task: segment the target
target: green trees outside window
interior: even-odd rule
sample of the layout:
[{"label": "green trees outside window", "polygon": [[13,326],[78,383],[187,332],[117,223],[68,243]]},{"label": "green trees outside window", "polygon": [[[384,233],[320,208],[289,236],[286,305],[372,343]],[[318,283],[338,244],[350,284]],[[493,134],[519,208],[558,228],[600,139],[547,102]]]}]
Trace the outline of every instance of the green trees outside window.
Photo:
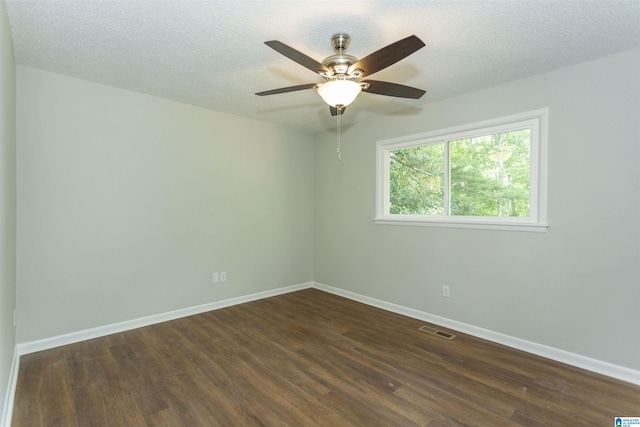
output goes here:
[{"label": "green trees outside window", "polygon": [[509,217],[529,217],[530,210],[531,129],[527,128],[460,139],[437,142],[389,151],[389,213],[403,215]]}]

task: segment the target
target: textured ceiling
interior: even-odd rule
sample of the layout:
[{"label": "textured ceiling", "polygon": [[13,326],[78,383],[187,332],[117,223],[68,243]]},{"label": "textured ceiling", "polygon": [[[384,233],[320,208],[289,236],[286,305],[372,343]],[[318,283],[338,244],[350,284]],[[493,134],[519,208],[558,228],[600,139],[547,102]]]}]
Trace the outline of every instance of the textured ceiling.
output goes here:
[{"label": "textured ceiling", "polygon": [[255,92],[287,86],[322,81],[317,75],[264,45],[265,40],[279,40],[320,61],[333,52],[329,40],[334,33],[345,32],[351,36],[350,54],[359,58],[413,33],[426,42],[426,47],[371,77],[425,89],[428,93],[419,100],[407,100],[364,93],[350,106],[342,119],[345,124],[379,115],[413,111],[430,102],[600,57],[640,46],[640,0],[375,0],[306,1],[286,0],[6,0],[17,63],[216,110],[311,131],[333,129],[335,125],[327,107],[313,90],[262,97],[254,96]]}]

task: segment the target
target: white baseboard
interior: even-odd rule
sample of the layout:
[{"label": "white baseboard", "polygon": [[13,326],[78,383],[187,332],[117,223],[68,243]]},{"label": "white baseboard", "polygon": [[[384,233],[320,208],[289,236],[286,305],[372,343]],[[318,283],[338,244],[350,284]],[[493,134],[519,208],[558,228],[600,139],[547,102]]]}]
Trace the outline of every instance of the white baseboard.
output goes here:
[{"label": "white baseboard", "polygon": [[640,385],[640,371],[635,370],[603,361],[514,337],[468,324],[369,297],[319,283],[314,282],[314,288],[385,310],[441,326],[530,353],[587,370],[634,384]]},{"label": "white baseboard", "polygon": [[5,396],[2,414],[2,418],[0,421],[0,426],[5,427],[10,427],[12,419],[12,415],[19,368],[19,356],[17,347],[14,347],[14,351],[12,364],[8,382],[6,394]]},{"label": "white baseboard", "polygon": [[640,385],[640,371],[635,370],[544,345],[525,340],[439,316],[391,303],[315,282],[300,284],[210,303],[104,326],[19,344],[16,347],[14,358],[14,367],[11,378],[12,382],[5,401],[5,415],[9,397],[12,407],[20,355],[31,353],[108,335],[227,307],[313,287],[317,289],[392,312],[438,325],[527,352],[634,384]]},{"label": "white baseboard", "polygon": [[138,328],[189,316],[227,307],[309,288],[313,286],[313,281],[301,284],[294,285],[214,302],[158,314],[89,329],[18,344],[17,349],[18,355],[27,354],[87,340],[101,337]]}]

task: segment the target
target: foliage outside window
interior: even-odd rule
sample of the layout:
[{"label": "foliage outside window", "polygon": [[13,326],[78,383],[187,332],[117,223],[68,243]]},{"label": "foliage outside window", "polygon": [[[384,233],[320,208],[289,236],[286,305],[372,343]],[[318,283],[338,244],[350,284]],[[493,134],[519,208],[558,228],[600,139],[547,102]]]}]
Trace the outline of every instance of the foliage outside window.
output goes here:
[{"label": "foliage outside window", "polygon": [[545,169],[544,154],[546,150],[541,130],[546,127],[546,109],[535,112],[469,126],[378,143],[378,204],[376,220],[381,223],[392,223],[481,227],[488,228],[529,229],[533,226],[545,227],[544,205]]}]

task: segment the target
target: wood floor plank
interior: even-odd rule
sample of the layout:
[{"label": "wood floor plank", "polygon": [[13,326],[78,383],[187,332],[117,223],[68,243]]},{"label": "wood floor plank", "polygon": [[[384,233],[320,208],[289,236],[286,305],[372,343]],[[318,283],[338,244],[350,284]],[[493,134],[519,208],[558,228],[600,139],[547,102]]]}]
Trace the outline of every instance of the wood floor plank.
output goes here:
[{"label": "wood floor plank", "polygon": [[21,356],[12,423],[13,427],[30,426],[359,426],[537,426],[610,425],[615,416],[640,416],[640,387],[453,331],[457,336],[452,342],[417,330],[423,322],[312,289],[307,289],[28,355]]},{"label": "wood floor plank", "polygon": [[73,393],[65,360],[58,348],[41,355],[25,355],[25,365],[20,367],[19,376],[25,378],[24,387],[16,390],[20,410],[30,413],[32,421],[29,425],[40,426],[65,422],[69,425],[74,425],[74,406],[72,400]]}]

